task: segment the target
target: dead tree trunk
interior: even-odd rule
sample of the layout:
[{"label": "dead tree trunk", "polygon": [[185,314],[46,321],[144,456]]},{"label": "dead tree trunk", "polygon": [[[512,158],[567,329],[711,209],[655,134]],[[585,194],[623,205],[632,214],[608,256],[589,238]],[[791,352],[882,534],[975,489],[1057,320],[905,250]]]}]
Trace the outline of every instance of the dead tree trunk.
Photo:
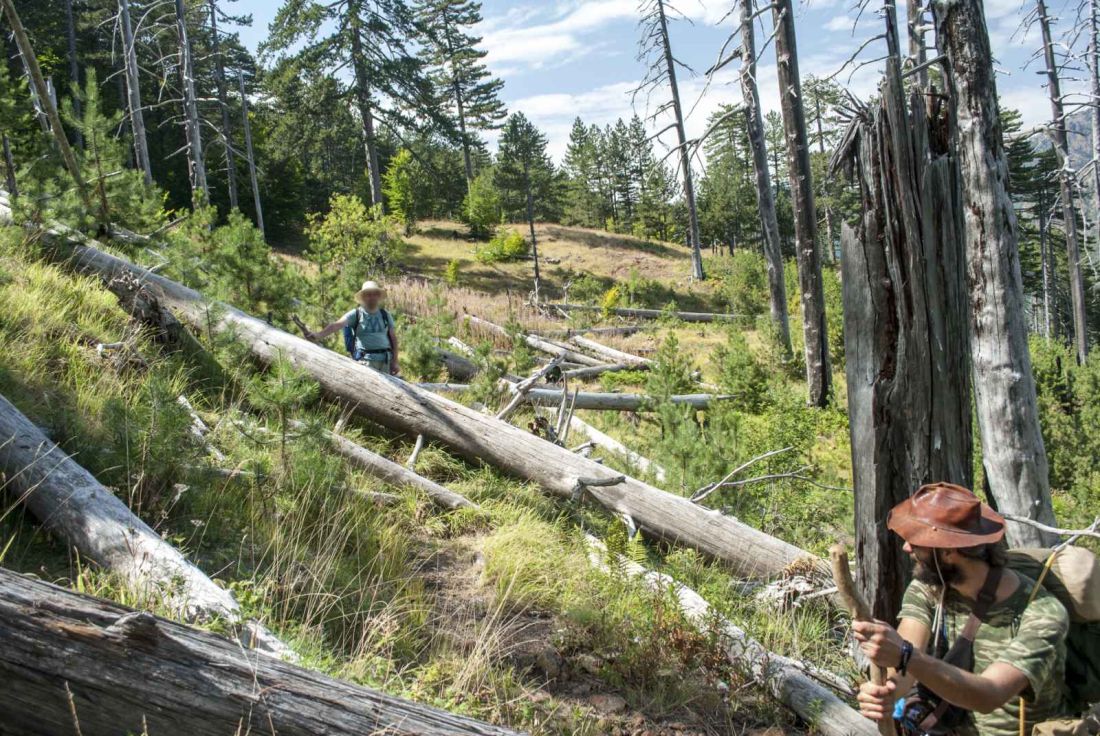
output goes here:
[{"label": "dead tree trunk", "polygon": [[[965,229],[974,392],[986,479],[999,510],[1054,525],[1049,489],[1048,464],[1039,422],[1035,386],[1029,352],[1025,320],[1015,212],[1008,191],[1008,168],[1005,156],[990,45],[980,0],[935,0],[933,11],[941,50],[946,59],[949,99],[957,117],[951,136],[960,162]],[[1052,540],[1029,525],[1008,524],[1009,543],[1015,546],[1042,546]]]},{"label": "dead tree trunk", "polygon": [[570,340],[581,348],[600,356],[604,359],[620,364],[631,364],[638,368],[647,368],[653,366],[654,360],[634,355],[608,346],[580,335],[573,335]]},{"label": "dead tree trunk", "polygon": [[39,103],[46,114],[55,143],[68,171],[73,178],[75,187],[79,193],[86,208],[91,209],[91,201],[78,162],[66,137],[56,106],[53,102],[30,41],[12,0],[0,0],[20,54],[26,66],[32,89],[39,99]]},{"label": "dead tree trunk", "polygon": [[737,573],[755,578],[779,576],[792,562],[810,560],[827,575],[826,565],[808,553],[740,522],[613,471],[522,430],[396,379],[364,368],[350,359],[286,333],[227,305],[216,310],[199,293],[75,239],[57,226],[43,235],[79,271],[111,279],[124,273],[138,279],[162,305],[204,329],[235,334],[257,359],[268,363],[282,356],[314,377],[328,397],[388,428],[439,442],[473,462],[484,462],[539,485],[557,495],[570,499],[589,497],[611,511],[629,515],[643,531],[660,539],[693,547],[708,556],[727,561]]},{"label": "dead tree trunk", "polygon": [[312,736],[316,734],[378,734],[440,736],[447,734],[507,735],[515,732],[337,680],[273,658],[251,656],[235,643],[218,636],[0,569],[0,674],[5,684],[0,690],[0,712],[4,713],[3,730],[28,736],[50,736],[63,733],[104,736],[126,733],[166,734],[185,733],[191,736],[225,736],[229,734],[276,734],[283,736]]},{"label": "dead tree trunk", "polygon": [[355,95],[364,142],[371,188],[371,200],[373,205],[383,206],[382,182],[377,140],[372,107],[370,82],[367,72],[362,35],[363,30],[360,16],[361,8],[359,0],[353,0],[347,9],[349,30],[351,37],[351,60],[355,83]]},{"label": "dead tree trunk", "polygon": [[740,78],[745,110],[747,133],[752,155],[756,193],[763,235],[763,245],[769,285],[771,319],[777,331],[780,344],[787,355],[792,353],[783,260],[774,192],[771,183],[759,92],[756,77],[757,64],[754,27],[754,0],[741,0],[740,23],[742,65]]},{"label": "dead tree trunk", "polygon": [[1091,93],[1091,114],[1092,118],[1091,133],[1093,193],[1094,209],[1098,214],[1095,234],[1097,259],[1100,259],[1100,8],[1097,0],[1089,0],[1089,31],[1088,68]]},{"label": "dead tree trunk", "polygon": [[262,204],[254,155],[252,140],[248,100],[244,80],[244,74],[242,70],[238,76],[239,87],[242,107],[242,125],[245,137],[246,152],[249,168],[256,220],[256,224],[262,235],[266,236],[263,215]]},{"label": "dead tree trunk", "polygon": [[540,302],[541,280],[538,247],[535,226],[534,205],[531,179],[530,174],[530,165],[526,152],[524,155],[523,168],[526,198],[526,212],[529,226],[533,260],[534,282],[534,302],[537,306]]},{"label": "dead tree trunk", "polygon": [[[536,336],[528,334],[517,336],[530,347],[535,350],[558,357],[573,363],[593,367],[603,365],[603,362],[584,354],[560,346]],[[469,314],[465,320],[471,325],[502,338],[511,339],[511,335],[504,327]]]},{"label": "dead tree trunk", "polygon": [[232,134],[228,104],[225,71],[224,57],[221,51],[220,41],[217,23],[217,0],[209,0],[211,40],[211,51],[215,61],[215,79],[221,114],[223,144],[224,144],[227,168],[227,184],[230,209],[239,209],[235,159],[232,142]]},{"label": "dead tree trunk", "polygon": [[260,624],[244,621],[234,596],[209,578],[129,510],[127,506],[39,430],[7,400],[0,395],[0,471],[7,476],[7,491],[30,510],[46,529],[64,540],[82,555],[118,575],[139,595],[163,599],[184,618],[207,621],[222,620],[243,626],[242,641],[273,654],[286,654],[287,648]]},{"label": "dead tree trunk", "polygon": [[1074,331],[1074,344],[1079,364],[1087,360],[1088,344],[1085,294],[1081,263],[1077,208],[1075,204],[1075,178],[1070,158],[1065,114],[1060,85],[1060,74],[1051,33],[1051,22],[1046,9],[1045,0],[1037,0],[1037,18],[1041,29],[1052,114],[1049,134],[1060,165],[1059,176],[1064,229],[1065,233]]},{"label": "dead tree trunk", "polygon": [[153,183],[140,90],[140,83],[136,52],[136,42],[133,34],[129,0],[119,0],[120,23],[123,37],[124,68],[126,81],[128,114],[133,140],[133,147],[136,164],[143,172],[145,184],[149,186]]},{"label": "dead tree trunk", "polygon": [[[736,314],[722,313],[696,312],[667,312],[663,310],[638,308],[612,308],[606,311],[617,316],[646,320],[659,319],[670,316],[684,322],[698,323],[721,322],[731,322],[737,318]],[[554,303],[547,306],[565,311],[605,311],[602,307],[590,305]]]},{"label": "dead tree trunk", "polygon": [[[76,29],[73,8],[73,0],[65,0],[66,25],[67,33],[67,46],[70,76],[70,80],[73,90],[71,97],[73,115],[78,119],[82,119],[82,104],[80,92],[81,88],[79,61],[77,57]],[[77,148],[83,149],[83,134],[79,128],[75,132],[75,143]]]},{"label": "dead tree trunk", "polygon": [[792,0],[776,0],[773,13],[776,26],[775,43],[782,115],[787,143],[788,170],[794,214],[796,250],[801,294],[804,342],[804,351],[809,404],[816,407],[827,406],[831,393],[831,374],[820,256],[816,232],[816,211],[802,92],[798,62]]},{"label": "dead tree trunk", "polygon": [[184,0],[175,0],[175,8],[179,48],[180,70],[187,141],[189,176],[191,186],[193,206],[209,204],[210,200],[201,135],[201,127],[195,90],[191,49],[186,24],[186,11]]},{"label": "dead tree trunk", "polygon": [[894,622],[907,581],[910,564],[899,539],[885,528],[888,511],[922,484],[942,480],[970,486],[972,457],[968,308],[961,200],[956,160],[935,142],[946,138],[947,114],[938,104],[928,116],[923,95],[915,91],[907,104],[897,58],[889,59],[880,101],[854,121],[845,139],[850,146],[837,151],[858,181],[864,218],[856,230],[845,224],[842,229],[845,348],[855,504],[856,549],[863,597],[871,604],[875,618]]},{"label": "dead tree trunk", "polygon": [[671,47],[665,5],[666,0],[655,0],[658,17],[659,42],[662,48],[671,97],[670,105],[673,113],[678,142],[678,150],[682,173],[685,199],[688,211],[688,237],[692,261],[692,278],[698,280],[705,279],[702,257],[701,239],[691,163],[691,152],[687,140],[676,70],[676,63]]}]

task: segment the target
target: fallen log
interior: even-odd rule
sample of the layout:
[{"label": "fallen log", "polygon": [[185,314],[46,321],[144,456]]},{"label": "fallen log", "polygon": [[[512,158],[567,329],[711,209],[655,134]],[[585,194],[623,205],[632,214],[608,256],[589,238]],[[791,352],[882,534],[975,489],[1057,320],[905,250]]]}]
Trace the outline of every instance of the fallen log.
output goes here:
[{"label": "fallen log", "polygon": [[[312,344],[227,305],[213,305],[195,291],[106,252],[66,230],[53,226],[42,236],[63,250],[75,270],[108,278],[124,273],[132,274],[168,308],[205,329],[235,334],[258,360],[269,363],[282,356],[317,380],[327,397],[384,426],[414,436],[420,433],[470,460],[484,462],[535,483],[557,495],[572,499],[577,478],[609,478],[613,471],[529,433],[395,378],[357,366],[351,359]],[[780,575],[788,565],[810,558],[827,574],[823,561],[798,548],[715,511],[703,509],[684,499],[628,477],[616,485],[588,489],[588,496],[611,511],[629,514],[645,533],[665,541],[687,545],[711,557],[728,562],[736,573],[756,579]]]},{"label": "fallen log", "polygon": [[[623,393],[577,392],[575,408],[582,410],[628,411],[638,412],[652,410],[656,403],[653,398],[643,394]],[[713,401],[731,400],[736,397],[729,395],[695,394],[672,395],[668,399],[672,404],[687,405],[699,410],[706,410]],[[563,389],[549,388],[530,388],[525,395],[529,403],[540,406],[559,407],[565,394]],[[469,384],[449,383],[420,383],[416,386],[435,393],[452,394],[464,393],[472,388]],[[515,384],[508,382],[508,390],[515,390]]]},{"label": "fallen log", "polygon": [[728,322],[737,319],[737,315],[731,314],[699,312],[667,312],[663,310],[636,308],[613,308],[606,310],[601,306],[555,303],[546,305],[551,307],[566,311],[589,311],[606,312],[614,315],[640,319],[659,319],[669,315],[684,322],[706,323],[715,322]]},{"label": "fallen log", "polygon": [[570,419],[570,430],[581,434],[591,443],[618,456],[643,475],[651,474],[657,482],[664,483],[667,478],[667,473],[663,467],[627,447],[619,441],[574,415]]},{"label": "fallen log", "polygon": [[645,367],[632,364],[608,364],[599,366],[589,366],[564,370],[561,375],[567,379],[585,380],[597,377],[605,373],[612,372],[619,372],[631,370],[638,370]]},{"label": "fallen log", "polygon": [[[586,366],[597,366],[602,365],[602,361],[558,345],[532,334],[522,334],[518,336],[531,348],[563,359],[570,362]],[[466,318],[470,324],[485,330],[493,334],[510,339],[511,335],[505,328],[492,322],[468,314]]]},{"label": "fallen log", "polygon": [[[632,561],[617,557],[612,562],[615,569],[640,580],[650,589],[659,592],[670,591],[675,595],[681,609],[690,621],[706,632],[717,624],[720,645],[726,658],[733,666],[746,673],[769,693],[813,726],[814,730],[827,736],[873,736],[877,733],[875,727],[835,693],[812,676],[815,670],[790,658],[771,652],[742,629],[715,611],[701,595],[667,575],[646,568]],[[596,567],[609,570],[608,550],[599,540],[589,535],[586,539],[590,549],[590,560]],[[828,681],[837,679],[828,672]]]},{"label": "fallen log", "polygon": [[259,623],[244,619],[234,595],[220,587],[128,509],[126,505],[69,456],[5,398],[0,395],[0,470],[6,477],[5,489],[37,518],[41,525],[91,560],[120,577],[131,590],[163,601],[185,619],[202,621],[223,620],[241,628],[242,642],[276,656],[294,656],[286,645]]},{"label": "fallen log", "polygon": [[653,365],[652,360],[619,350],[582,336],[576,335],[569,339],[575,344],[603,358],[619,363],[633,364],[636,368],[647,368]]},{"label": "fallen log", "polygon": [[399,734],[435,736],[458,734],[501,736],[515,732],[337,680],[274,658],[253,656],[228,639],[0,569],[0,675],[5,685],[0,690],[1,731],[26,736],[50,736],[63,733],[103,736],[122,734],[187,734],[191,736],[226,736],[230,734],[278,734],[282,736],[313,736],[317,734]]},{"label": "fallen log", "polygon": [[535,334],[542,337],[551,338],[569,338],[575,335],[593,334],[598,335],[607,335],[628,336],[641,331],[654,329],[653,326],[641,325],[626,325],[624,326],[600,326],[560,329],[535,330]]}]

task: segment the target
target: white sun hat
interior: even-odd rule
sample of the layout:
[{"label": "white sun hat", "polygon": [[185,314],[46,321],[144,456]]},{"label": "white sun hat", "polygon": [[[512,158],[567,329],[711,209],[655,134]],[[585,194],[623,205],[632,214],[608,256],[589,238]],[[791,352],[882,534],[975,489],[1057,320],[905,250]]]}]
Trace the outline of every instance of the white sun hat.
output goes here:
[{"label": "white sun hat", "polygon": [[385,292],[385,289],[375,281],[369,280],[364,282],[360,290],[356,294],[357,301],[361,302],[365,294],[370,293],[376,293],[382,296]]}]

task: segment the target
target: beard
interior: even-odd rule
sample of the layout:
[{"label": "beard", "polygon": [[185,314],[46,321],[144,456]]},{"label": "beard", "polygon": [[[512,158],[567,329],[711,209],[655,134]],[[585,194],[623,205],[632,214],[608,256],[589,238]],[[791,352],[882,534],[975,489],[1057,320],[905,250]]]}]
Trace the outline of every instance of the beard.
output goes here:
[{"label": "beard", "polygon": [[915,564],[914,577],[922,583],[933,586],[950,585],[961,581],[963,576],[958,566],[946,562],[939,558],[935,550],[924,550],[914,553]]}]

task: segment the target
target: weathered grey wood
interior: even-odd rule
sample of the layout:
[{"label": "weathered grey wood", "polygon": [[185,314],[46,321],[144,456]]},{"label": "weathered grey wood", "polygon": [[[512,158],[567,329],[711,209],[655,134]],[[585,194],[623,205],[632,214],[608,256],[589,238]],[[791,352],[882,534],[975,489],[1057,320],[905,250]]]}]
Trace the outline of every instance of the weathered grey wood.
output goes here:
[{"label": "weathered grey wood", "polygon": [[576,416],[572,415],[569,420],[570,431],[581,434],[591,443],[619,457],[640,473],[644,475],[652,474],[653,478],[660,483],[664,483],[667,478],[667,472],[663,467],[627,447],[622,443]]},{"label": "weathered grey wood", "polygon": [[808,140],[798,62],[793,3],[789,0],[775,0],[773,14],[776,30],[774,38],[782,115],[786,137],[789,179],[794,215],[796,252],[801,296],[805,366],[809,404],[818,407],[826,406],[830,398],[832,381],[821,267],[820,251],[817,241],[817,219]]},{"label": "weathered grey wood", "polygon": [[653,361],[649,359],[616,349],[580,335],[574,335],[569,339],[576,345],[604,359],[620,364],[631,364],[635,367],[652,367]]},{"label": "weathered grey wood", "polygon": [[741,71],[740,76],[748,140],[752,154],[756,194],[764,242],[764,252],[769,285],[769,302],[772,321],[776,328],[780,344],[787,355],[792,353],[783,260],[774,192],[771,181],[756,72],[757,64],[754,27],[755,9],[754,0],[740,0]]},{"label": "weathered grey wood", "polygon": [[193,206],[209,204],[210,198],[201,133],[201,121],[199,116],[194,81],[192,54],[186,23],[186,9],[184,0],[175,0],[176,25],[179,48],[180,73],[187,141],[188,163]]},{"label": "weathered grey wood", "polygon": [[146,186],[153,183],[140,88],[139,70],[136,55],[136,42],[133,34],[129,0],[119,0],[120,25],[123,37],[124,68],[126,81],[128,114],[133,141],[135,163],[142,170]]},{"label": "weathered grey wood", "polygon": [[228,197],[230,209],[237,209],[239,205],[236,173],[236,166],[233,146],[226,85],[224,57],[221,48],[219,33],[217,23],[217,0],[208,0],[210,17],[211,45],[211,52],[215,62],[215,80],[221,117],[221,131],[225,152],[227,168],[227,181]]},{"label": "weathered grey wood", "polygon": [[1095,224],[1096,256],[1100,260],[1100,2],[1096,0],[1088,0],[1088,43],[1087,62],[1091,97],[1090,106],[1091,127],[1090,132],[1090,140],[1092,156],[1091,170],[1092,178],[1093,211],[1099,215]]},{"label": "weathered grey wood", "polygon": [[640,370],[647,369],[649,366],[632,364],[606,364],[606,365],[572,368],[563,371],[562,375],[564,379],[584,380],[594,378],[606,373],[633,370]]},{"label": "weathered grey wood", "polygon": [[[371,191],[371,204],[376,205],[384,205],[381,170],[373,107],[371,83],[368,73],[367,56],[370,51],[363,46],[364,35],[369,35],[370,22],[364,28],[362,0],[349,0],[346,7],[346,21],[351,42],[351,69],[354,79],[354,91],[357,110],[359,115],[364,148],[366,153]],[[369,21],[369,13],[365,14]]]},{"label": "weathered grey wood", "polygon": [[[1048,463],[1039,423],[1035,385],[1029,353],[1018,248],[1017,221],[1008,190],[1009,177],[1003,142],[991,50],[980,0],[934,0],[933,9],[939,42],[946,58],[949,99],[957,120],[952,137],[959,157],[965,227],[975,405],[981,439],[985,476],[999,510],[1055,526],[1048,480]],[[1055,540],[1026,525],[1008,524],[1008,538],[1013,546],[1040,546]]]},{"label": "weathered grey wood", "polygon": [[[109,278],[125,273],[133,274],[167,308],[206,329],[235,333],[257,358],[268,363],[281,356],[315,377],[326,395],[379,424],[415,436],[421,433],[471,460],[485,462],[530,481],[559,496],[573,499],[577,480],[619,478],[612,470],[513,426],[379,372],[364,370],[354,361],[298,338],[229,306],[219,305],[217,310],[197,292],[108,253],[86,240],[80,241],[70,232],[54,227],[43,233],[43,239],[57,246],[76,270]],[[690,546],[708,556],[728,562],[736,573],[761,579],[779,575],[793,562],[811,559],[824,570],[823,562],[797,547],[770,536],[736,520],[699,507],[685,499],[627,477],[612,485],[588,488],[587,495],[612,512],[629,514],[643,531],[659,539]]]},{"label": "weathered grey wood", "polygon": [[[588,366],[594,366],[603,365],[602,361],[558,345],[532,334],[526,334],[520,336],[529,347],[538,351],[563,358],[573,363]],[[492,322],[468,314],[465,318],[470,324],[502,337],[511,339],[510,335],[505,328]]]},{"label": "weathered grey wood", "polygon": [[444,508],[452,510],[478,507],[463,496],[392,461],[336,433],[327,432],[326,437],[338,454],[369,474],[392,485],[401,487],[410,486],[422,492],[434,503]]},{"label": "weathered grey wood", "polygon": [[1061,89],[1059,67],[1045,0],[1036,0],[1037,18],[1041,32],[1052,118],[1048,128],[1049,136],[1058,159],[1062,220],[1066,243],[1072,318],[1074,333],[1074,344],[1079,364],[1087,360],[1088,348],[1087,317],[1083,276],[1081,267],[1080,240],[1076,202],[1074,165],[1071,160],[1065,111]]},{"label": "weathered grey wood", "polygon": [[[732,314],[696,312],[665,312],[664,310],[637,308],[610,308],[608,312],[615,315],[639,319],[660,319],[666,316],[671,316],[683,322],[697,322],[702,323],[732,321],[736,319],[736,315]],[[606,311],[602,307],[590,305],[554,303],[547,306],[565,311],[582,311],[599,312]]]},{"label": "weathered grey wood", "polygon": [[52,736],[76,733],[69,695],[83,736],[117,736],[121,734],[186,734],[190,736],[229,736],[241,734],[292,736],[394,734],[437,736],[448,734],[506,735],[515,732],[334,679],[273,658],[252,655],[230,640],[74,592],[0,568],[0,676],[5,684],[0,690],[0,731],[25,736]]},{"label": "weathered grey wood", "polygon": [[653,326],[635,325],[626,325],[622,326],[598,326],[561,329],[539,329],[531,332],[541,337],[552,338],[569,338],[575,335],[584,335],[588,334],[599,335],[609,335],[628,336],[647,329],[653,329]]},{"label": "weathered grey wood", "polygon": [[262,204],[252,139],[248,100],[244,80],[243,70],[238,73],[238,82],[242,108],[242,125],[245,137],[246,153],[250,174],[250,180],[253,196],[256,224],[262,235],[266,237],[264,224]]},{"label": "weathered grey wood", "polygon": [[970,486],[972,458],[968,306],[961,204],[956,161],[943,150],[932,151],[930,141],[945,139],[948,123],[938,105],[931,120],[925,113],[925,98],[916,91],[907,103],[897,58],[890,58],[878,103],[855,119],[846,140],[855,141],[849,150],[838,152],[858,182],[864,216],[857,231],[845,224],[842,229],[845,349],[856,522],[856,549],[862,591],[876,618],[893,622],[899,608],[911,565],[899,538],[886,530],[887,512],[924,483],[944,480]]},{"label": "weathered grey wood", "polygon": [[129,510],[127,506],[70,457],[4,397],[0,396],[0,470],[6,477],[6,491],[27,507],[43,526],[87,558],[118,575],[134,592],[164,600],[184,618],[207,621],[220,619],[243,627],[243,640],[266,652],[278,655],[290,654],[285,645],[259,623],[243,620],[239,606],[230,592],[220,587]]},{"label": "weathered grey wood", "polygon": [[[719,645],[728,661],[740,671],[747,670],[757,684],[813,726],[815,731],[830,736],[874,736],[877,732],[875,727],[835,693],[809,674],[810,668],[787,657],[768,650],[745,631],[713,609],[701,595],[667,575],[646,568],[632,561],[617,557],[614,561],[615,569],[631,577],[640,579],[650,589],[663,593],[671,591],[688,620],[704,631],[711,632],[717,629]],[[608,552],[605,546],[591,535],[586,540],[590,548],[590,560],[593,565],[605,570],[609,569]]]},{"label": "weathered grey wood", "polygon": [[[643,394],[625,393],[580,392],[576,392],[575,408],[579,410],[618,411],[628,411],[639,412],[655,409],[656,400]],[[572,397],[572,393],[557,388],[531,388],[525,393],[529,403],[540,406],[559,407],[565,395]],[[713,401],[732,400],[737,397],[726,395],[697,394],[672,395],[667,400],[674,404],[688,405],[699,410],[707,409]],[[418,387],[437,393],[463,393],[471,389],[470,384],[446,383],[420,383]],[[515,384],[507,382],[507,389],[515,391]]]},{"label": "weathered grey wood", "polygon": [[[75,18],[73,8],[73,0],[65,0],[65,8],[67,51],[69,66],[70,82],[74,91],[70,98],[74,117],[79,120],[83,120],[82,101],[79,92],[81,88],[80,68],[77,51]],[[84,145],[83,134],[78,128],[74,133],[75,144],[78,149],[82,149]]]}]

